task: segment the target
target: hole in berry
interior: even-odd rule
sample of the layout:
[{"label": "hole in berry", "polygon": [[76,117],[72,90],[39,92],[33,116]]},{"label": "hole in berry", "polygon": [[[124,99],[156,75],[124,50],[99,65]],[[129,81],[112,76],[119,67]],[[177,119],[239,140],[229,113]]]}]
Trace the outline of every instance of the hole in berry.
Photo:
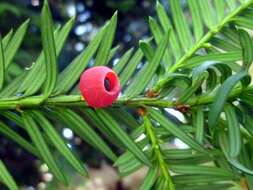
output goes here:
[{"label": "hole in berry", "polygon": [[104,86],[107,91],[111,91],[112,90],[109,78],[106,77],[104,81]]}]

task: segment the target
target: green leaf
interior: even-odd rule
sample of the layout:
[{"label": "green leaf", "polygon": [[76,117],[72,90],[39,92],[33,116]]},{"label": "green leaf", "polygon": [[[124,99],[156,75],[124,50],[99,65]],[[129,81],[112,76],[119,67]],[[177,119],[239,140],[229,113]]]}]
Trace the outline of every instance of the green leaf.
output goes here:
[{"label": "green leaf", "polygon": [[19,189],[13,178],[6,167],[2,161],[1,159],[0,161],[0,177],[1,181],[3,181],[6,186],[11,190],[17,190]]},{"label": "green leaf", "polygon": [[152,60],[148,63],[146,63],[137,75],[130,84],[125,91],[125,96],[128,97],[133,97],[137,95],[143,91],[146,87],[150,81],[157,69],[162,59],[166,49],[168,45],[169,37],[169,31],[163,38],[156,50]]},{"label": "green leaf", "polygon": [[149,26],[151,30],[153,36],[157,44],[160,43],[161,39],[162,39],[163,33],[162,29],[159,25],[158,23],[153,17],[149,16]]},{"label": "green leaf", "polygon": [[241,46],[240,45],[239,39],[238,32],[235,28],[235,27],[230,26],[228,27],[223,27],[222,31],[221,29],[221,34],[223,35],[231,41],[236,45],[237,45]]},{"label": "green leaf", "polygon": [[156,7],[156,11],[160,22],[164,31],[164,32],[171,31],[170,44],[170,45],[172,49],[173,54],[177,61],[180,58],[181,54],[181,48],[179,43],[178,42],[177,37],[170,21],[166,12],[165,8],[157,1]]},{"label": "green leaf", "polygon": [[216,150],[214,151],[210,151],[210,155],[194,151],[195,150],[189,149],[166,149],[162,151],[165,159],[165,162],[169,165],[179,165],[200,164],[210,162],[218,160],[222,158],[222,153]]},{"label": "green leaf", "polygon": [[[245,146],[242,146],[242,154],[241,152],[240,157],[242,161],[248,168],[252,169],[251,162],[251,149],[249,145],[248,147],[246,143]],[[246,178],[247,184],[250,190],[251,189],[253,188],[253,176],[251,175],[247,175],[245,176]]]},{"label": "green leaf", "polygon": [[[20,93],[24,93],[25,91],[25,96],[31,95],[37,92],[40,88],[45,80],[46,76],[46,72],[42,72],[40,71],[45,70],[45,59],[43,51],[42,51],[29,72],[23,82],[18,91]],[[63,29],[56,29],[54,33],[54,36],[56,48],[56,55],[57,57],[60,53],[64,45],[68,35],[71,30],[74,23],[75,18],[73,17],[61,28]]]},{"label": "green leaf", "polygon": [[197,174],[204,175],[212,175],[217,177],[218,176],[224,176],[229,177],[227,176],[233,177],[233,173],[224,169],[215,167],[208,166],[204,166],[188,165],[171,165],[170,168],[172,171],[178,174],[184,174],[193,175]]},{"label": "green leaf", "polygon": [[[206,81],[206,87],[207,91],[211,91],[214,90],[219,82],[219,78],[218,73],[214,70],[216,69],[208,69],[208,79]],[[222,76],[221,78],[223,78]],[[223,83],[223,80],[222,81]]]},{"label": "green leaf", "polygon": [[[174,119],[177,121],[175,121],[179,128],[186,133],[189,133],[190,134],[195,132],[195,128],[194,127],[190,125],[182,124],[178,123],[179,121],[174,117],[172,116],[174,115],[169,114],[169,117],[173,117],[170,119]],[[173,134],[166,129],[162,127],[156,127],[152,129],[158,134],[156,135],[169,136],[173,136]]]},{"label": "green leaf", "polygon": [[199,174],[195,174],[193,175],[179,175],[173,176],[173,181],[176,185],[179,184],[183,184],[181,185],[188,184],[195,184],[195,185],[203,183],[212,183],[224,181],[229,181],[231,180],[231,176],[216,176]]},{"label": "green leaf", "polygon": [[5,68],[6,70],[12,61],[17,51],[20,46],[26,32],[30,21],[28,20],[26,20],[16,31],[9,42],[5,50],[4,49],[5,57]]},{"label": "green leaf", "polygon": [[241,16],[239,16],[235,18],[234,22],[236,25],[244,27],[244,28],[253,29],[253,23],[252,19]]},{"label": "green leaf", "polygon": [[[15,93],[22,83],[25,78],[27,74],[26,70],[25,72],[22,73],[13,80],[12,79],[11,83],[6,86],[0,93],[0,97],[3,98],[9,97]],[[18,96],[20,94],[14,94]]]},{"label": "green leaf", "polygon": [[43,129],[45,133],[49,138],[53,144],[56,148],[62,155],[81,175],[86,175],[87,177],[88,173],[86,167],[78,160],[80,159],[77,159],[68,147],[63,140],[59,135],[54,128],[49,122],[42,114],[37,111],[33,111],[34,119],[35,117],[37,121]]},{"label": "green leaf", "polygon": [[122,130],[111,116],[105,111],[101,109],[100,110],[96,110],[96,112],[101,119],[114,135],[116,137],[124,144],[127,149],[128,150],[134,154],[136,158],[137,158],[143,163],[147,165],[150,165],[150,161],[142,151],[128,135]]},{"label": "green leaf", "polygon": [[219,159],[215,159],[207,156],[203,157],[205,156],[201,156],[199,157],[194,157],[187,159],[183,159],[179,160],[175,159],[167,159],[165,160],[166,164],[171,165],[183,165],[198,164],[204,164],[210,161],[214,161]]},{"label": "green leaf", "polygon": [[117,22],[117,12],[115,12],[106,28],[105,35],[104,33],[105,37],[102,40],[101,44],[98,51],[95,61],[94,66],[105,65],[106,65],[109,59],[109,55],[113,41],[115,34]]},{"label": "green leaf", "polygon": [[107,62],[109,62],[115,55],[119,49],[121,47],[118,45],[114,47],[110,50],[108,60]]},{"label": "green leaf", "polygon": [[239,34],[239,38],[242,49],[242,53],[243,63],[244,67],[247,69],[249,68],[253,60],[253,42],[251,38],[248,33],[248,32],[245,31],[241,29],[238,30]]},{"label": "green leaf", "polygon": [[228,39],[227,39],[223,37],[224,38],[213,37],[210,41],[211,44],[216,47],[223,50],[228,52],[233,51],[239,51],[240,49],[240,47],[236,45]]},{"label": "green leaf", "polygon": [[152,61],[152,59],[154,55],[154,51],[150,42],[152,41],[152,38],[145,40],[140,40],[139,42],[139,46],[146,58],[147,58],[148,62]]},{"label": "green leaf", "polygon": [[252,92],[244,92],[246,93],[242,93],[240,98],[243,103],[248,106],[252,107],[253,105],[253,101]]},{"label": "green leaf", "polygon": [[[136,139],[136,140],[145,132],[144,129],[144,124],[142,124],[142,125],[132,131],[130,135],[132,139]],[[141,144],[146,138],[145,136],[142,140],[138,141],[138,144]],[[144,145],[143,149],[145,147]],[[146,146],[146,143],[145,144]]]},{"label": "green leaf", "polygon": [[138,64],[139,64],[143,57],[143,54],[140,48],[139,48],[131,58],[129,62],[125,68],[121,73],[119,77],[120,77],[120,83],[122,87],[123,87],[130,78],[135,71]]},{"label": "green leaf", "polygon": [[[11,111],[4,111],[6,112],[2,112],[1,115],[2,115],[11,121],[17,124],[17,126],[22,128],[22,129],[26,130],[25,126],[23,124],[22,117],[21,117],[17,114]],[[48,144],[52,145],[52,143],[48,137],[49,136],[47,136],[43,133],[42,135],[46,142]]]},{"label": "green leaf", "polygon": [[197,79],[198,80],[193,81],[192,85],[190,87],[185,89],[182,94],[178,100],[179,103],[185,103],[188,99],[189,101],[190,97],[194,95],[195,93],[201,86],[205,79],[206,80],[208,77],[208,73],[205,72],[201,74]]},{"label": "green leaf", "polygon": [[[174,84],[179,81],[183,81],[188,86],[192,85],[192,80],[188,75],[179,73],[170,73],[166,75],[166,79],[165,82],[166,86],[172,86],[173,82]],[[156,88],[153,88],[154,91],[156,91],[162,87],[158,85],[157,84]],[[166,90],[165,88],[164,90]]]},{"label": "green leaf", "polygon": [[[156,20],[151,17],[149,17],[149,25],[153,36],[157,45],[159,45],[164,35],[164,33]],[[172,55],[170,50],[168,48],[167,51],[166,50],[163,58],[163,61],[168,68],[173,64],[172,59]],[[151,61],[152,58],[149,58],[151,59],[147,61]]]},{"label": "green leaf", "polygon": [[237,6],[236,2],[237,4],[236,0],[226,0],[227,3],[229,8],[232,10],[234,10]]},{"label": "green leaf", "polygon": [[248,8],[243,11],[240,15],[241,16],[246,17],[244,18],[252,19],[253,17],[252,11],[252,7],[250,5]]},{"label": "green leaf", "polygon": [[228,160],[230,163],[231,164],[236,168],[242,172],[244,173],[252,176],[253,174],[253,170],[248,169],[248,168],[243,165],[237,160],[234,158],[228,158]]},{"label": "green leaf", "polygon": [[231,158],[229,155],[229,151],[228,153],[229,147],[228,138],[225,132],[226,131],[219,131],[219,143],[224,154],[227,160],[232,166],[236,168],[240,171],[244,173],[249,175],[253,175],[253,170],[250,169],[246,167],[242,164],[235,158]]},{"label": "green leaf", "polygon": [[234,62],[240,60],[241,60],[242,52],[240,51],[230,51],[232,52],[222,53],[210,53],[206,55],[199,55],[191,58],[187,60],[187,61],[184,65],[184,66],[189,68],[193,68],[201,64],[206,61],[226,62]]},{"label": "green leaf", "polygon": [[196,127],[196,131],[195,136],[196,140],[199,144],[203,144],[204,136],[204,120],[205,122],[204,117],[204,113],[201,107],[200,107],[198,108],[197,109],[197,110],[195,114],[193,114],[193,118],[194,126]]},{"label": "green leaf", "polygon": [[119,168],[120,176],[123,177],[127,176],[133,173],[142,167],[143,167],[143,164],[138,160],[136,159],[132,159],[127,162],[119,166]]},{"label": "green leaf", "polygon": [[[200,76],[204,74],[205,72],[209,72],[208,73],[207,87],[210,87],[210,83],[214,83],[213,84],[214,89],[216,87],[218,82],[218,78],[216,77],[220,76],[220,82],[224,82],[225,79],[232,75],[232,69],[231,69],[229,64],[222,63],[213,61],[207,61],[193,69],[192,72],[192,77],[193,81],[198,81]],[[215,81],[211,81],[212,77],[216,78],[213,80]],[[216,72],[219,71],[220,73],[220,75]],[[214,75],[216,76],[213,76]]]},{"label": "green leaf", "polygon": [[209,183],[211,184],[206,184],[194,185],[196,184],[192,185],[177,185],[176,188],[178,190],[215,190],[213,189],[218,190],[226,190],[230,187],[234,185],[231,183]]},{"label": "green leaf", "polygon": [[3,49],[6,49],[8,44],[9,44],[11,38],[13,33],[13,29],[12,29],[3,37],[2,42]]},{"label": "green leaf", "polygon": [[250,190],[251,189],[253,188],[253,176],[249,175],[246,175],[246,178],[247,184]]},{"label": "green leaf", "polygon": [[198,80],[196,79],[207,70],[210,68],[220,64],[221,65],[227,66],[226,65],[226,64],[218,62],[212,61],[208,61],[210,62],[205,62],[200,65],[199,66],[194,68],[192,71],[192,76],[193,80]]},{"label": "green leaf", "polygon": [[53,28],[52,17],[49,8],[47,0],[46,0],[43,7],[42,11],[41,22],[42,42],[45,59],[46,71],[45,69],[46,75],[46,79],[44,82],[43,94],[44,98],[45,98],[49,97],[54,89],[56,83],[57,77],[57,68],[56,51],[54,37],[53,32]]},{"label": "green leaf", "polygon": [[197,2],[195,1],[197,0],[188,0],[187,2],[189,6],[191,12],[192,18],[193,27],[195,39],[197,41],[202,37],[204,32],[204,28],[201,18],[201,12],[199,11],[199,7]]},{"label": "green leaf", "polygon": [[197,0],[198,5],[200,9],[199,9],[202,15],[202,17],[205,23],[208,28],[212,28],[215,24],[216,23],[215,18],[214,11],[213,13],[213,8],[210,1],[207,1]]},{"label": "green leaf", "polygon": [[51,153],[45,141],[42,136],[38,126],[37,125],[33,119],[30,114],[31,113],[27,111],[22,113],[23,122],[28,133],[32,140],[34,144],[37,148],[42,158],[48,166],[51,171],[56,177],[57,179],[67,185],[68,183],[66,178],[61,170],[59,166],[54,159],[54,157]]},{"label": "green leaf", "polygon": [[5,112],[1,112],[1,115],[5,117],[9,120],[14,122],[15,123],[20,127],[23,129],[25,129],[25,126],[24,128],[23,123],[21,117],[19,117],[19,115],[11,111],[3,111]]},{"label": "green leaf", "polygon": [[154,189],[159,190],[163,190],[169,187],[167,187],[167,182],[165,178],[162,176],[161,176],[157,179]]},{"label": "green leaf", "polygon": [[84,140],[90,144],[91,145],[98,149],[102,152],[110,159],[113,161],[115,161],[117,157],[116,156],[110,148],[96,133],[80,116],[73,111],[68,109],[59,109],[56,113],[58,117],[59,118],[66,123],[71,130],[72,130]]},{"label": "green leaf", "polygon": [[246,77],[248,77],[248,75],[246,71],[242,71],[238,73],[234,75],[233,75],[226,80],[220,87],[215,97],[210,109],[208,119],[208,123],[210,127],[216,126],[215,125],[218,120],[219,116],[223,109],[223,107],[226,101],[229,94],[232,89],[238,82]]},{"label": "green leaf", "polygon": [[214,0],[215,7],[217,15],[218,21],[221,21],[224,17],[226,8],[225,10],[225,2],[220,0]]},{"label": "green leaf", "polygon": [[208,154],[207,150],[206,150],[200,145],[191,138],[191,137],[184,133],[184,131],[183,131],[170,121],[159,112],[153,109],[149,109],[150,115],[153,119],[160,123],[165,129],[169,131],[169,132],[177,137],[185,143],[194,149],[198,151],[203,153],[207,153]]},{"label": "green leaf", "polygon": [[130,58],[132,54],[133,50],[133,48],[130,49],[124,53],[124,54],[120,59],[117,64],[113,67],[113,69],[117,74],[121,73],[122,70]]},{"label": "green leaf", "polygon": [[[131,153],[131,152],[127,150],[126,152],[119,157],[118,158],[114,164],[114,166],[119,166],[124,165],[131,161],[131,160],[135,160],[141,163],[135,156],[135,155]],[[145,138],[137,142],[138,146],[142,149],[149,143],[149,139],[147,138]],[[142,124],[141,128],[143,126]],[[144,132],[144,129],[143,130]]]},{"label": "green leaf", "polygon": [[115,119],[119,121],[125,125],[127,125],[130,129],[134,129],[139,128],[139,123],[137,121],[129,112],[122,108],[112,108],[114,109],[110,109],[110,113]]},{"label": "green leaf", "polygon": [[181,7],[180,5],[180,1],[170,0],[170,4],[173,17],[174,24],[177,31],[177,33],[179,37],[179,39],[184,50],[187,51],[193,44],[192,37],[189,26],[187,22]]},{"label": "green leaf", "polygon": [[111,143],[115,144],[119,147],[122,147],[123,146],[118,139],[113,136],[110,131],[103,123],[98,117],[94,111],[95,110],[89,109],[81,109],[80,111],[87,116],[87,119],[88,117],[92,125],[94,125],[100,132],[106,136]]},{"label": "green leaf", "polygon": [[81,74],[95,53],[102,39],[103,39],[106,28],[106,24],[96,35],[89,44],[86,49],[71,62],[60,74],[57,81],[56,87],[54,91],[55,94],[62,94],[67,92],[70,90],[80,77]]},{"label": "green leaf", "polygon": [[119,157],[118,158],[114,164],[114,166],[118,166],[118,167],[122,165],[126,164],[132,160],[135,159],[137,160],[133,154],[131,152],[127,151]]},{"label": "green leaf", "polygon": [[3,48],[2,39],[0,35],[0,92],[2,88],[3,88],[5,75],[5,57]]},{"label": "green leaf", "polygon": [[244,126],[250,134],[252,137],[253,135],[253,119],[248,115],[245,116],[245,121]]},{"label": "green leaf", "polygon": [[158,172],[158,167],[156,166],[152,166],[154,167],[150,168],[145,176],[144,180],[141,185],[139,189],[140,190],[150,190],[154,184],[156,180]]},{"label": "green leaf", "polygon": [[[121,177],[122,176],[127,176],[132,173],[136,171],[142,167],[144,166],[131,152],[127,151],[125,153],[120,156],[114,164],[115,167],[116,165],[119,169]],[[145,138],[137,143],[139,147],[143,149],[148,143],[148,139],[146,138]]]},{"label": "green leaf", "polygon": [[40,157],[38,152],[33,145],[32,145],[26,140],[21,136],[13,130],[11,128],[0,121],[0,133],[2,133],[2,134],[18,144],[23,148],[25,149],[34,155],[38,157]]},{"label": "green leaf", "polygon": [[229,156],[232,157],[236,157],[239,155],[241,148],[241,142],[240,127],[236,114],[236,113],[232,105],[228,104],[226,105],[225,105],[224,109],[226,117],[228,129],[229,143]]}]

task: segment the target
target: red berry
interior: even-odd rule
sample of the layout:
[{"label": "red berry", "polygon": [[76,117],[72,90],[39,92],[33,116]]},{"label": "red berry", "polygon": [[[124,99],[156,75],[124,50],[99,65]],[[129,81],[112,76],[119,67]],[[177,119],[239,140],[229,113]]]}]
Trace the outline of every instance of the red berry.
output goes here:
[{"label": "red berry", "polygon": [[117,98],[120,92],[120,84],[119,79],[117,75],[114,71],[109,68],[105,66],[97,66],[86,70],[86,71],[82,73],[80,80],[80,90],[82,95],[86,101],[89,106],[96,108],[100,108],[110,106]]}]

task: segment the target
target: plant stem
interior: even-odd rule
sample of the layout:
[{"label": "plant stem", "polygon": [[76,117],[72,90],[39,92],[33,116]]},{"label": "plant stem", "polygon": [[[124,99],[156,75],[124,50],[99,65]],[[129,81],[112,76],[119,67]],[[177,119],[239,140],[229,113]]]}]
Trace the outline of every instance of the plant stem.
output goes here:
[{"label": "plant stem", "polygon": [[[253,0],[249,0],[241,6],[236,9],[227,16],[218,24],[202,37],[196,44],[178,60],[173,66],[169,68],[168,73],[172,73],[176,71],[178,69],[190,58],[200,49],[216,34],[226,25],[230,22],[245,9],[249,7],[253,2]],[[166,76],[160,80],[152,89],[152,91],[156,92],[163,88],[167,81],[167,77]]]},{"label": "plant stem", "polygon": [[175,188],[170,175],[169,172],[168,167],[165,162],[162,155],[158,140],[154,132],[153,133],[152,125],[149,120],[147,116],[145,114],[144,119],[145,127],[147,134],[149,137],[152,145],[152,149],[153,149],[158,162],[160,168],[163,175],[168,183],[169,189],[170,190],[175,190]]},{"label": "plant stem", "polygon": [[[44,100],[42,96],[33,96],[25,98],[12,100],[8,99],[4,100],[4,99],[0,100],[0,109],[19,109],[42,107],[47,107],[45,106],[52,107],[89,107],[80,95],[64,95],[62,96],[52,97]],[[112,106],[118,106],[123,105],[131,107],[140,107],[151,106],[163,108],[170,108],[174,107],[178,104],[177,102],[160,99],[150,98],[134,98],[126,100],[120,99]],[[215,94],[208,95],[204,94],[203,95],[196,97],[190,99],[183,104],[192,106],[203,105],[212,103],[215,96]],[[238,94],[244,93],[248,91],[253,90],[253,86],[250,86],[246,88],[237,88],[233,89],[228,97],[228,99],[232,100],[240,95]]]}]

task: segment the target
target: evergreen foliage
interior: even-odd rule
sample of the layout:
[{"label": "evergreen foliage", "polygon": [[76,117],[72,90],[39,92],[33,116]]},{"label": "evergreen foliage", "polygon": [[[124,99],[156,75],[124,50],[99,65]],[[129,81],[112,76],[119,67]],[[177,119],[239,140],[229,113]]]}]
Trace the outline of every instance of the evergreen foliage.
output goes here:
[{"label": "evergreen foliage", "polygon": [[[86,48],[60,73],[57,69],[57,58],[63,47],[76,18],[71,18],[64,26],[55,29],[47,1],[45,1],[41,15],[41,35],[43,50],[30,70],[24,70],[9,83],[5,79],[15,67],[9,67],[14,64],[13,59],[21,44],[29,24],[29,20],[0,39],[0,116],[0,133],[12,140],[47,164],[50,170],[59,181],[67,186],[68,180],[53,152],[58,151],[80,175],[88,175],[87,168],[71,150],[54,127],[55,123],[65,124],[85,141],[110,159],[123,177],[145,166],[149,168],[140,190],[156,189],[181,190],[225,189],[246,180],[248,190],[253,190],[253,121],[252,117],[253,107],[253,88],[251,84],[250,67],[253,60],[253,42],[252,38],[253,20],[253,0],[186,0],[187,8],[183,10],[179,0],[169,0],[171,16],[158,1],[156,6],[157,18],[148,18],[152,36],[146,40],[140,40],[138,48],[127,51],[113,68],[119,75],[122,87],[122,96],[110,108],[94,110],[88,107],[76,89],[80,75],[87,67],[89,62],[94,59],[94,65],[109,65],[117,49],[112,46],[117,23],[117,13],[103,26]],[[0,181],[12,190],[19,189],[1,159],[0,162]],[[26,139],[3,121],[14,121],[31,139]],[[180,121],[171,117],[167,108],[173,108],[183,113],[186,121]],[[171,143],[176,137],[188,145],[187,149],[172,147]],[[109,142],[125,152],[121,155],[116,154],[110,147]],[[103,133],[108,139],[107,143],[96,131]],[[145,64],[138,71],[137,67],[141,62]],[[138,119],[132,116],[133,112],[139,115]],[[91,123],[99,130],[92,128]]]}]

